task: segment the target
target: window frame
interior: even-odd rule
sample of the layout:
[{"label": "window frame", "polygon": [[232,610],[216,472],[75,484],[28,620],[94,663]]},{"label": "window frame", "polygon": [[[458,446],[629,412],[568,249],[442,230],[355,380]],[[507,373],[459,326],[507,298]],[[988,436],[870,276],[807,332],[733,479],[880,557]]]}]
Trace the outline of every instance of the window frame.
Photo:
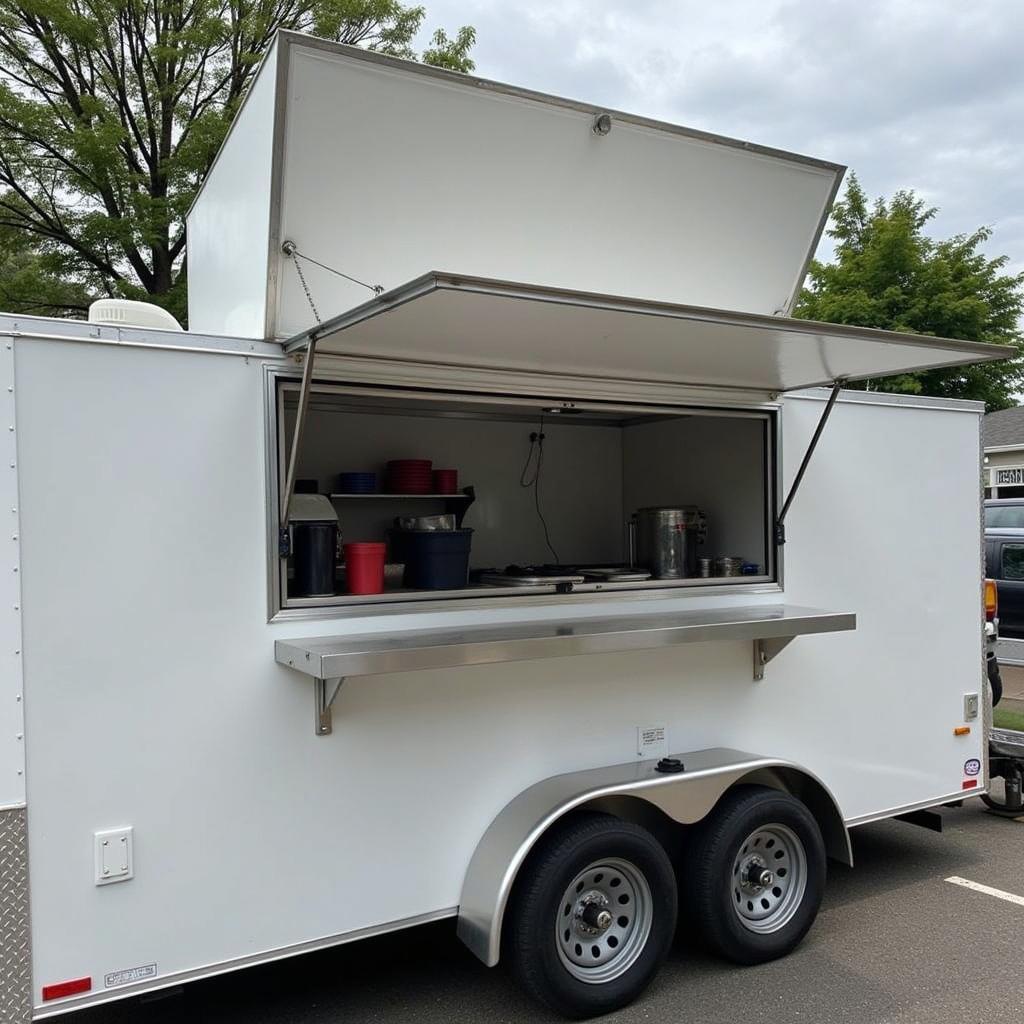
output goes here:
[{"label": "window frame", "polygon": [[[732,594],[779,593],[783,591],[783,547],[774,543],[773,527],[781,501],[781,406],[777,401],[741,402],[724,393],[722,402],[708,401],[707,391],[701,394],[700,401],[686,402],[682,394],[668,401],[607,400],[607,386],[599,399],[577,390],[575,397],[561,398],[582,410],[659,415],[750,417],[765,422],[764,472],[766,573],[740,581],[695,579],[633,583],[600,583],[579,585],[567,594],[514,587],[447,591],[426,595],[336,595],[332,598],[289,599],[285,592],[287,560],[278,556],[280,495],[285,480],[288,437],[284,411],[285,395],[298,391],[302,376],[296,371],[268,368],[266,389],[268,621],[358,617],[491,608],[496,610],[542,604],[564,606],[580,603],[710,597]],[[380,396],[392,399],[470,401],[503,407],[551,402],[551,390],[480,391],[472,386],[458,389],[425,381],[422,389],[374,381],[354,380],[342,375],[318,373],[311,385],[311,395],[322,393]],[[686,388],[666,389],[685,393]]]}]

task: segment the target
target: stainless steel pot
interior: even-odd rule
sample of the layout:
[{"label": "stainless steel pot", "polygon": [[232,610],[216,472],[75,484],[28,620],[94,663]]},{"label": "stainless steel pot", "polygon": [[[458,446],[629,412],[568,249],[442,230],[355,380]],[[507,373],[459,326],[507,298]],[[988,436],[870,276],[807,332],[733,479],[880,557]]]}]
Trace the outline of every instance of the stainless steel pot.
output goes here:
[{"label": "stainless steel pot", "polygon": [[657,579],[685,578],[697,575],[697,544],[703,541],[706,531],[706,518],[703,512],[695,506],[686,506],[641,508],[635,514],[637,564],[648,570]]}]

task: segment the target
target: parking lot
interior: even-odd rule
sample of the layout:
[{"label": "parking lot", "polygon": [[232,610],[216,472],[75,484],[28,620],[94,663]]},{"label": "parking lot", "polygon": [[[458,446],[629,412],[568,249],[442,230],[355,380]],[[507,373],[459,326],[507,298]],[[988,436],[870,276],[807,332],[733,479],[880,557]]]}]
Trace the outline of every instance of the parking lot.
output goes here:
[{"label": "parking lot", "polygon": [[[1024,822],[994,817],[975,799],[959,809],[945,809],[942,835],[895,821],[868,825],[854,831],[855,870],[832,864],[822,913],[804,944],[788,959],[754,968],[737,968],[714,960],[688,945],[684,933],[655,983],[634,1006],[603,1019],[613,1024],[689,1021],[705,1024],[788,1024],[794,1022],[841,1024],[940,1024],[947,1021],[994,1024],[1024,1020],[1024,904],[947,882],[953,876],[1024,898]],[[522,996],[502,970],[486,970],[456,940],[452,922],[444,922],[194,984],[180,993],[145,1005],[135,1001],[62,1018],[76,1024],[296,1024],[488,1021],[508,1023],[556,1019]]]}]

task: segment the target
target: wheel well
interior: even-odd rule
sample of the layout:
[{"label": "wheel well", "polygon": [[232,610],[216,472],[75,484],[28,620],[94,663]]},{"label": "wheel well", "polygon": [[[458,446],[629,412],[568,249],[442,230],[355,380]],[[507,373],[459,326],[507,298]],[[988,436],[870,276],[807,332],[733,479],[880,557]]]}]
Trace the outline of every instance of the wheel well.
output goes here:
[{"label": "wheel well", "polygon": [[658,838],[670,856],[683,851],[688,828],[704,819],[727,791],[738,785],[760,785],[793,795],[806,806],[819,825],[828,856],[852,866],[852,856],[846,824],[831,793],[815,776],[796,765],[725,748],[713,748],[687,754],[688,773],[665,776],[649,771],[638,773],[632,762],[554,776],[541,780],[514,797],[493,820],[478,843],[466,871],[459,907],[458,935],[486,965],[498,963],[502,923],[510,891],[534,845],[563,817],[582,811],[607,813],[641,826]]},{"label": "wheel well", "polygon": [[[719,797],[741,785],[759,785],[788,793],[802,802],[813,815],[820,829],[828,856],[848,866],[853,864],[848,832],[832,796],[818,780],[797,768],[781,765],[753,770],[735,781]],[[671,856],[677,855],[684,845],[686,828],[644,797],[628,795],[613,795],[594,799],[575,809],[607,813],[642,826],[656,836]]]},{"label": "wheel well", "polygon": [[802,802],[816,819],[823,838],[827,856],[849,867],[853,867],[853,856],[847,828],[833,797],[817,779],[794,767],[781,765],[753,770],[733,785],[761,785],[787,792]]},{"label": "wheel well", "polygon": [[642,797],[627,795],[610,795],[589,802],[571,812],[588,811],[608,814],[640,826],[654,835],[673,859],[680,853],[684,840],[685,828],[658,807]]}]

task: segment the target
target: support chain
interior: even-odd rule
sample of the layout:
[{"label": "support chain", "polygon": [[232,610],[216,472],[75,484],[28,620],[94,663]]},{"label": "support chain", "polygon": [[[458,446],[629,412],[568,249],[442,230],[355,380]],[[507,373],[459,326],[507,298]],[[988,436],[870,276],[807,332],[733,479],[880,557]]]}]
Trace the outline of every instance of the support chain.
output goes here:
[{"label": "support chain", "polygon": [[285,241],[282,246],[282,252],[291,258],[308,302],[310,306],[317,324],[321,324],[322,320],[316,306],[307,282],[304,275],[299,259],[300,254],[293,242]]},{"label": "support chain", "polygon": [[350,282],[370,290],[375,295],[381,294],[384,290],[382,284],[371,285],[326,265],[300,252],[293,241],[287,240],[282,243],[281,249],[283,253],[292,259],[307,300],[315,317],[317,324],[321,324],[322,320],[319,314],[299,261],[301,259],[311,263]]}]

